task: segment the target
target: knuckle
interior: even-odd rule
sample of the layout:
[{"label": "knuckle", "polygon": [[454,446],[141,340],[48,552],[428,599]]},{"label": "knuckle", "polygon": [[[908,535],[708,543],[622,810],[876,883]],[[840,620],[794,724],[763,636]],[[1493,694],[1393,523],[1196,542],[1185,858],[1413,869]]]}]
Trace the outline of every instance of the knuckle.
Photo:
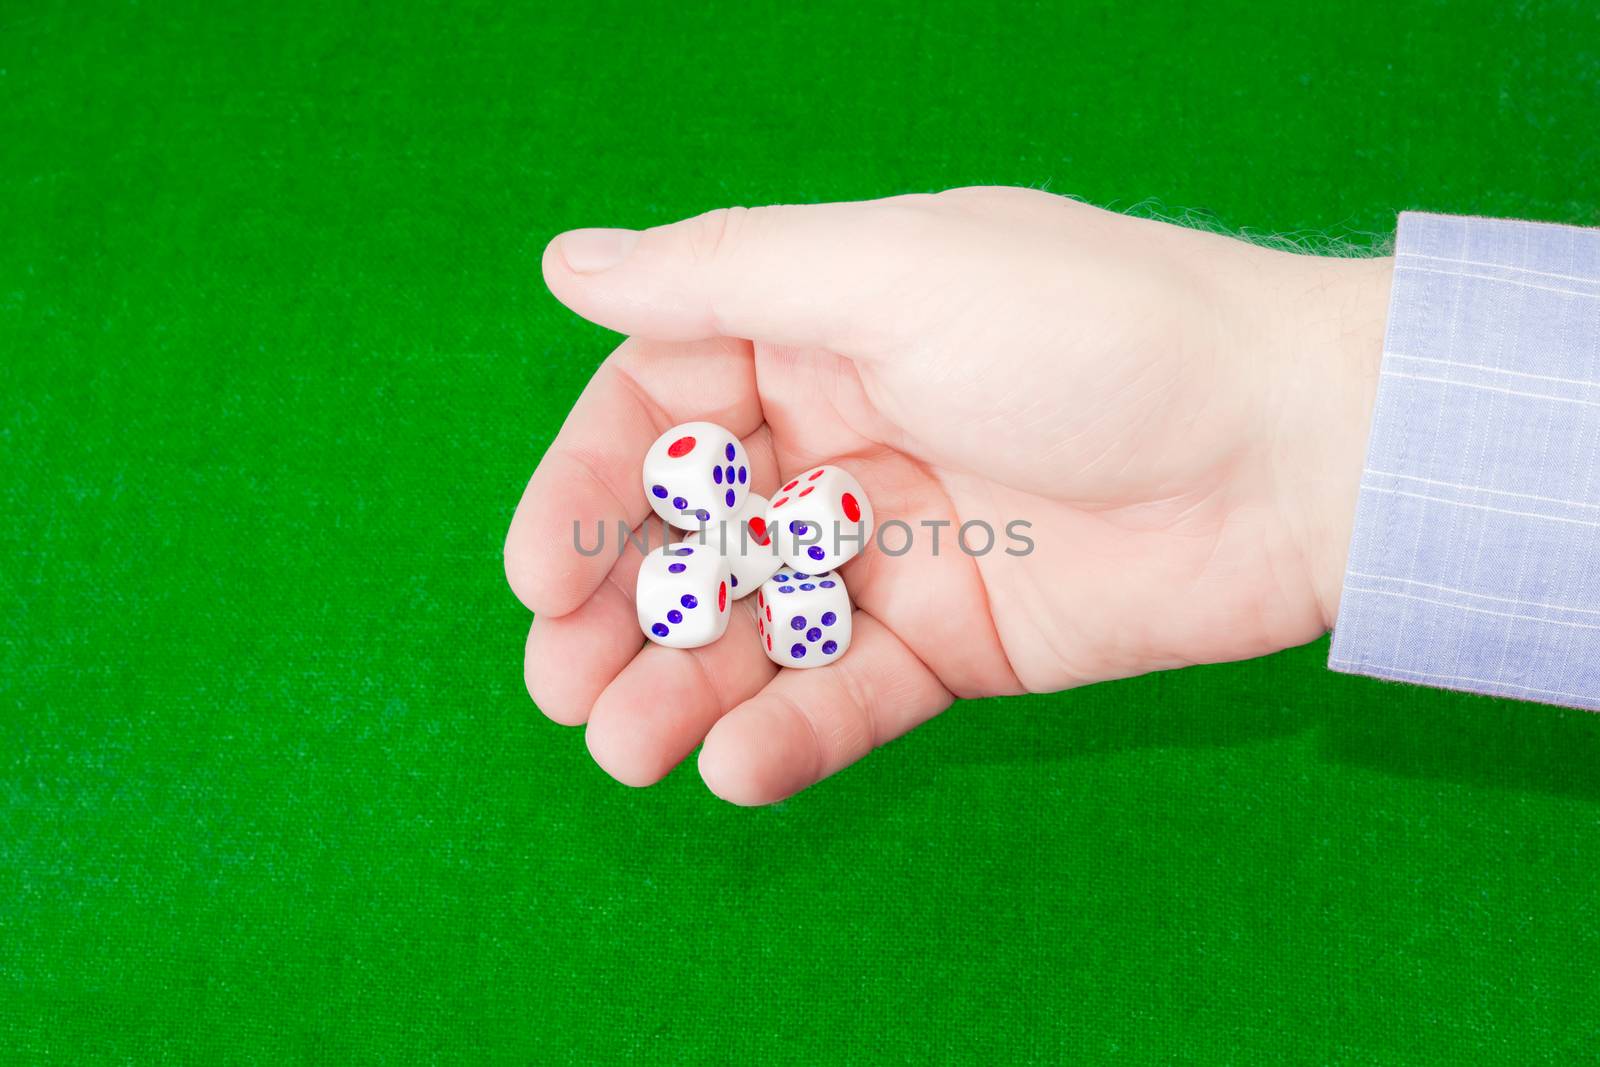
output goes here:
[{"label": "knuckle", "polygon": [[706,212],[690,220],[686,227],[687,250],[692,261],[698,264],[710,264],[726,260],[739,245],[743,234],[748,229],[750,219],[756,210],[742,207],[725,207]]},{"label": "knuckle", "polygon": [[948,189],[934,195],[935,198],[945,203],[961,203],[1001,198],[1017,191],[1012,187],[985,185],[974,185]]},{"label": "knuckle", "polygon": [[1071,198],[1037,188],[1012,186],[989,185],[958,187],[934,195],[946,208],[983,216],[1006,215],[1058,209],[1077,202]]},{"label": "knuckle", "polygon": [[938,232],[945,220],[944,204],[934,194],[917,194],[889,199],[876,204],[870,216],[870,224],[883,238],[909,245],[925,240]]}]

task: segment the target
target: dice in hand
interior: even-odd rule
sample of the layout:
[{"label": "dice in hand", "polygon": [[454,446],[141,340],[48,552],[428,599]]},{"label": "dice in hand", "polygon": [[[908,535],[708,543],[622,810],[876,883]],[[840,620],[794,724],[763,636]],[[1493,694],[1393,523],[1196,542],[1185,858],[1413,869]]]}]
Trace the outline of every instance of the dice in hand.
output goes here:
[{"label": "dice in hand", "polygon": [[834,572],[809,573],[782,569],[763,584],[758,593],[758,636],[769,658],[780,666],[806,668],[827,665],[841,657],[850,645],[852,620],[849,596],[842,579]]},{"label": "dice in hand", "polygon": [[643,464],[643,483],[646,497],[654,511],[667,523],[684,530],[697,530],[703,523],[724,520],[737,514],[745,502],[749,489],[749,460],[741,441],[728,430],[709,422],[697,421],[677,425],[660,436],[648,451]]},{"label": "dice in hand", "polygon": [[708,547],[678,543],[667,545],[647,553],[639,571],[636,593],[637,616],[643,633],[653,642],[673,648],[695,648],[712,643],[723,635],[729,623],[731,598],[729,594],[730,574],[727,561]]},{"label": "dice in hand", "polygon": [[783,485],[768,512],[768,524],[779,545],[779,555],[787,565],[810,572],[835,570],[863,550],[874,530],[873,511],[858,480],[838,466],[826,465],[813,468]]},{"label": "dice in hand", "polygon": [[766,497],[753,492],[748,495],[744,508],[733,518],[709,525],[704,532],[696,531],[685,537],[683,544],[703,545],[721,554],[729,565],[731,594],[738,599],[757,592],[762,582],[776,572],[782,564],[767,528],[766,517],[770,504]]}]

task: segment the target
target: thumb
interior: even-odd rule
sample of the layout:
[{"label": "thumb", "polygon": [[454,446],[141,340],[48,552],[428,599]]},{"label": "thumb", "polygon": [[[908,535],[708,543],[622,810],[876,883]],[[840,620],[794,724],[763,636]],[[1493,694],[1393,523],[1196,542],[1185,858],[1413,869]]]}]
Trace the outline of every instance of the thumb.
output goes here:
[{"label": "thumb", "polygon": [[559,234],[544,251],[543,274],[552,293],[569,308],[593,322],[625,334],[667,341],[687,341],[727,335],[789,346],[815,346],[862,356],[879,349],[886,326],[905,319],[903,305],[920,290],[915,280],[936,214],[937,197],[925,195],[864,202],[720,209],[679,222],[643,230],[581,229]]}]

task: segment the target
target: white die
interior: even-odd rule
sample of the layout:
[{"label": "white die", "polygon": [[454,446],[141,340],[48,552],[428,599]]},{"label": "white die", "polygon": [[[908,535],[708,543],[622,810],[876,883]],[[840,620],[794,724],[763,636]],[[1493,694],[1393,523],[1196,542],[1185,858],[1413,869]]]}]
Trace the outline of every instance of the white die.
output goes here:
[{"label": "white die", "polygon": [[778,570],[782,564],[766,527],[766,514],[770,505],[767,498],[753,492],[748,495],[744,509],[734,518],[710,524],[703,533],[698,531],[685,536],[683,543],[695,545],[707,544],[722,555],[729,564],[731,589],[734,598],[739,599],[756,592],[764,581]]},{"label": "white die", "polygon": [[808,573],[785,568],[763,583],[758,594],[758,632],[763,648],[771,660],[781,666],[805,668],[827,665],[840,658],[849,647],[852,629],[851,603],[843,580],[834,572]]},{"label": "white die", "polygon": [[709,548],[680,544],[670,544],[649,552],[641,565],[636,590],[636,610],[641,629],[651,641],[673,648],[696,648],[716,641],[726,630],[730,618],[729,571],[727,562]]},{"label": "white die", "polygon": [[749,490],[749,460],[741,441],[729,431],[710,422],[690,422],[673,427],[657,439],[647,453],[643,466],[643,484],[647,500],[661,518],[679,529],[696,530],[705,522],[721,521],[740,512]]},{"label": "white die", "polygon": [[838,466],[824,465],[812,469],[785,484],[776,494],[767,520],[784,563],[808,571],[835,570],[865,548],[875,527],[871,505],[858,480]]}]

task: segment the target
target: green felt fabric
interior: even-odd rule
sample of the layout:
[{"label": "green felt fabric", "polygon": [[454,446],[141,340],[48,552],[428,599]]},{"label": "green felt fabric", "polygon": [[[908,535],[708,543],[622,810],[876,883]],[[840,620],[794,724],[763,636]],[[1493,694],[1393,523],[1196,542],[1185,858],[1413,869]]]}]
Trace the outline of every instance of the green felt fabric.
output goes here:
[{"label": "green felt fabric", "polygon": [[1125,1062],[1439,1064],[1593,1061],[1600,1035],[1600,721],[1584,713],[1381,684],[1324,671],[1325,642],[1257,662],[1165,674],[1056,696],[968,703],[818,788],[766,811],[722,805],[687,766],[647,792],[615,785],[588,761],[581,733],[551,725],[526,700],[519,669],[527,618],[501,579],[502,532],[525,478],[613,337],[564,313],[538,283],[538,256],[549,235],[572,225],[647,225],[730,203],[843,199],[977,183],[1035,184],[1107,205],[1196,209],[1232,229],[1351,232],[1381,242],[1402,207],[1600,223],[1600,24],[1591,4],[1087,4],[1014,8],[698,5],[397,6],[16,0],[0,9],[0,1049],[5,1062]]}]

